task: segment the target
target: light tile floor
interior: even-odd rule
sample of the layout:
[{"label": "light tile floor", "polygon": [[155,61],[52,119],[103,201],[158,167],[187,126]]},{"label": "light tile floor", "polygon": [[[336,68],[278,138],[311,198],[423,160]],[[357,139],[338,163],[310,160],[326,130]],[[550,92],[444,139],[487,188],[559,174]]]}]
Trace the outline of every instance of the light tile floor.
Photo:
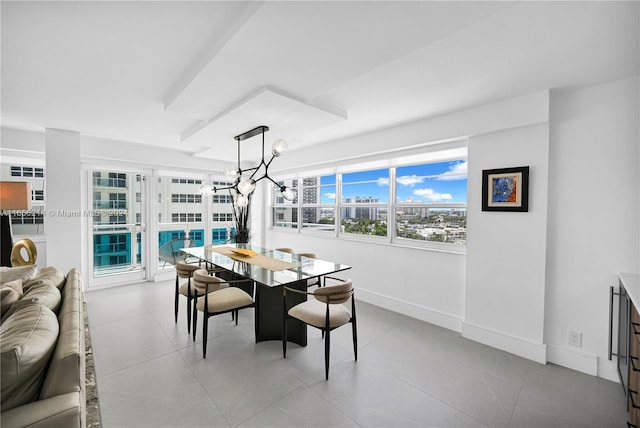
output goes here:
[{"label": "light tile floor", "polygon": [[462,338],[460,334],[357,301],[359,360],[354,362],[350,326],[341,327],[332,334],[330,380],[324,381],[323,342],[319,331],[309,328],[309,342],[306,348],[290,344],[286,360],[282,358],[281,343],[277,341],[255,343],[253,335],[253,309],[241,311],[237,327],[228,314],[210,318],[208,358],[202,359],[202,328],[199,322],[197,339],[194,343],[186,331],[185,299],[181,300],[179,323],[175,325],[173,313],[173,281],[145,283],[86,293],[103,423],[104,427],[411,427],[626,427],[625,400],[621,385],[554,365],[544,366]]}]

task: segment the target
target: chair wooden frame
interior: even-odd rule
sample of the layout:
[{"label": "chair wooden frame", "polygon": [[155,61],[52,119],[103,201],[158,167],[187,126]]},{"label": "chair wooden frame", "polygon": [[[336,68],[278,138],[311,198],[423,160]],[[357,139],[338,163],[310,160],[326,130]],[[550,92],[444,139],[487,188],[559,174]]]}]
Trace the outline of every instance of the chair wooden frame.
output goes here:
[{"label": "chair wooden frame", "polygon": [[[220,290],[224,290],[224,288],[209,292],[209,284],[206,285],[206,292],[202,298],[204,298],[203,325],[203,358],[206,358],[208,329],[208,321],[210,317],[226,313],[231,313],[236,325],[238,325],[238,311],[244,309],[252,307],[255,308],[255,285],[254,281],[249,279],[233,280],[228,280],[221,278],[221,284],[230,284],[247,283],[251,283],[251,293],[252,303],[247,305],[242,306],[223,311],[215,312],[208,312],[209,304],[209,298],[215,298],[215,294]],[[194,314],[193,334],[195,339],[196,319],[197,315]],[[196,306],[194,301],[194,308],[197,314]],[[257,330],[255,333],[257,338]]]},{"label": "chair wooden frame", "polygon": [[[357,327],[355,301],[353,285],[349,291],[339,291],[335,293],[330,293],[322,294],[322,298],[326,300],[325,325],[320,327],[312,324],[307,323],[297,318],[290,316],[288,312],[291,308],[287,308],[286,301],[286,296],[287,292],[305,295],[317,295],[320,289],[317,289],[312,292],[307,292],[283,286],[283,330],[282,340],[283,358],[286,358],[287,344],[287,321],[290,319],[295,319],[308,325],[319,329],[322,331],[325,343],[325,379],[328,380],[329,373],[330,351],[330,332],[348,323],[352,323],[352,332],[354,355],[356,362],[358,357],[357,346]],[[351,298],[351,317],[346,323],[333,327],[330,326],[330,305],[342,304]],[[325,276],[325,288],[326,286],[326,279],[330,279],[339,281],[343,283],[347,281],[339,278]]]}]

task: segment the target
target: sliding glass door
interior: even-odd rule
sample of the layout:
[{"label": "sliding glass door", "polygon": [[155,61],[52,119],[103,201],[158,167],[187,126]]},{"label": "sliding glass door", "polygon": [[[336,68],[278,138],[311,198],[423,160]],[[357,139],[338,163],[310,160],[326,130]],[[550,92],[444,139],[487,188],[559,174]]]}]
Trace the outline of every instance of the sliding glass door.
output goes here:
[{"label": "sliding glass door", "polygon": [[90,286],[99,286],[146,279],[145,260],[145,226],[143,220],[145,216],[143,200],[145,202],[145,176],[139,173],[110,170],[90,170],[89,218],[89,263],[91,267]]}]

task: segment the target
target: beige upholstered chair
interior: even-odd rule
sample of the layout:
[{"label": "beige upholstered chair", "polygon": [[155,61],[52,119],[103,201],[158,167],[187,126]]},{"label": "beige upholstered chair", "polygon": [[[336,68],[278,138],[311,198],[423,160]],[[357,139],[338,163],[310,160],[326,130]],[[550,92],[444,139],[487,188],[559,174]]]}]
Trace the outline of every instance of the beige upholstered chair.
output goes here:
[{"label": "beige upholstered chair", "polygon": [[[184,261],[180,261],[175,265],[176,275],[175,313],[175,322],[177,323],[179,308],[179,296],[181,295],[186,297],[187,301],[186,310],[187,308],[187,329],[189,334],[191,333],[192,315],[193,313],[194,337],[195,339],[195,324],[196,318],[195,313],[196,309],[195,307],[198,296],[198,292],[192,281],[193,273],[202,268],[196,264],[190,264]],[[187,279],[187,281],[179,285],[179,279]]]},{"label": "beige upholstered chair", "polygon": [[[179,309],[179,299],[181,295],[187,297],[187,325],[188,333],[191,333],[191,323],[192,314],[195,309],[191,308],[192,300],[195,308],[195,300],[197,296],[191,282],[193,271],[200,269],[199,264],[191,263],[185,252],[181,251],[182,248],[188,248],[196,246],[195,241],[185,238],[181,239],[175,239],[166,243],[159,248],[159,258],[166,263],[173,265],[176,271],[174,302],[175,321],[177,324]],[[180,284],[180,279],[186,279],[186,282]]]},{"label": "beige upholstered chair", "polygon": [[299,256],[301,256],[315,259],[317,258],[317,254],[315,253],[295,253]]},{"label": "beige upholstered chair", "polygon": [[[208,329],[208,319],[212,316],[230,312],[234,315],[236,326],[238,323],[238,311],[245,308],[254,307],[254,288],[253,281],[248,279],[238,280],[226,280],[215,276],[211,276],[207,270],[203,269],[195,270],[193,275],[194,285],[198,294],[205,297],[199,298],[196,307],[198,312],[203,312],[203,358],[206,358]],[[242,283],[249,284],[249,293],[236,286],[229,286]],[[194,336],[195,338],[196,313],[194,313]]]},{"label": "beige upholstered chair", "polygon": [[[317,278],[309,279],[307,282],[307,288],[318,285],[316,286],[320,287],[321,285],[321,281],[319,277]],[[317,259],[317,254],[315,253],[295,253],[299,256],[315,259]]]},{"label": "beige upholstered chair", "polygon": [[294,250],[292,248],[288,248],[282,247],[281,248],[277,248],[274,250],[288,253],[294,253]]},{"label": "beige upholstered chair", "polygon": [[[353,285],[351,279],[344,280],[327,276],[326,279],[340,281],[338,285],[329,285],[315,290],[311,293],[298,290],[283,286],[283,335],[282,340],[283,358],[286,358],[287,340],[287,320],[292,317],[306,324],[322,330],[325,342],[325,377],[328,381],[330,354],[330,331],[348,323],[352,323],[352,331],[354,355],[357,361],[357,327]],[[315,297],[288,309],[286,303],[286,296],[288,292],[311,295]],[[351,299],[351,313],[343,304]]]}]

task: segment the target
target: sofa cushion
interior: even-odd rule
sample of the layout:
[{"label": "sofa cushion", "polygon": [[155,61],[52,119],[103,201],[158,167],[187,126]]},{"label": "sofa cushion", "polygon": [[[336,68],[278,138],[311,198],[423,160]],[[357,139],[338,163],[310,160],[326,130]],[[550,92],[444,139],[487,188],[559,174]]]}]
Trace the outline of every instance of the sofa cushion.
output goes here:
[{"label": "sofa cushion", "polygon": [[44,283],[37,286],[33,286],[26,290],[24,295],[21,300],[43,305],[57,313],[61,303],[61,292],[57,287],[51,284]]},{"label": "sofa cushion", "polygon": [[17,279],[21,279],[25,283],[30,280],[34,277],[37,271],[37,265],[28,265],[30,266],[12,267],[0,267],[0,284],[4,284],[8,282],[13,281]]},{"label": "sofa cushion", "polygon": [[22,279],[17,279],[0,285],[0,314],[4,314],[9,308],[23,296]]},{"label": "sofa cushion", "polygon": [[20,308],[12,314],[0,327],[1,410],[4,411],[38,399],[49,361],[57,341],[59,330],[58,321],[54,313],[44,305],[32,304]]},{"label": "sofa cushion", "polygon": [[44,267],[35,273],[33,277],[27,281],[25,281],[23,286],[25,293],[29,291],[30,288],[40,286],[46,284],[52,285],[56,287],[61,290],[64,286],[65,282],[65,277],[63,271],[55,267]]}]

